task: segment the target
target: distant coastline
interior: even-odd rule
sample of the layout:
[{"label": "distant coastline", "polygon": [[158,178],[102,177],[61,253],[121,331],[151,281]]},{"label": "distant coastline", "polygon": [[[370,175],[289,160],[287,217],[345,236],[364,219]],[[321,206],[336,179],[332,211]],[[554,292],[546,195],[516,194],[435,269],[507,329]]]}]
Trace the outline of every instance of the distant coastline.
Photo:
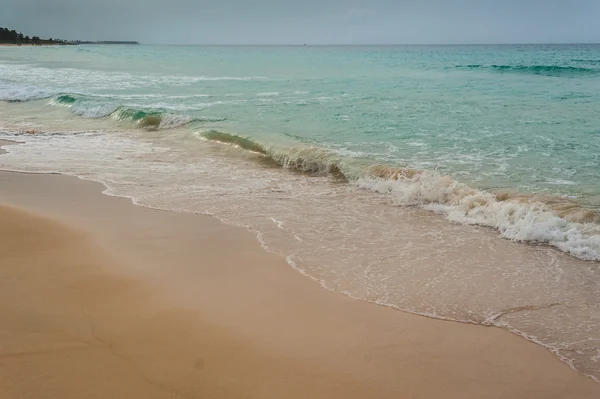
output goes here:
[{"label": "distant coastline", "polygon": [[74,41],[67,43],[70,44],[75,44],[73,45],[82,44],[104,44],[135,45],[140,45],[140,43],[136,41],[82,41],[76,40],[78,41]]},{"label": "distant coastline", "polygon": [[112,44],[135,45],[139,45],[140,43],[136,41],[93,41],[71,40],[56,39],[56,38],[43,39],[37,36],[29,36],[15,30],[9,30],[8,28],[0,27],[0,46],[16,46],[53,45],[68,45],[91,44]]}]

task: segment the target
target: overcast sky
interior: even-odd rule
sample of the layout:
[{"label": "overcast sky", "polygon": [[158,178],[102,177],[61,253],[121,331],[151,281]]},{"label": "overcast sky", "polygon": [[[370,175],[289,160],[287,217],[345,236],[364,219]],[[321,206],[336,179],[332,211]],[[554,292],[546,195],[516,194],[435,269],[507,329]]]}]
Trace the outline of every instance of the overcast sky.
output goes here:
[{"label": "overcast sky", "polygon": [[144,43],[179,44],[375,44],[526,43],[600,42],[600,0],[211,0],[0,0],[0,25],[23,31],[24,34],[67,39],[100,40],[138,40]]}]

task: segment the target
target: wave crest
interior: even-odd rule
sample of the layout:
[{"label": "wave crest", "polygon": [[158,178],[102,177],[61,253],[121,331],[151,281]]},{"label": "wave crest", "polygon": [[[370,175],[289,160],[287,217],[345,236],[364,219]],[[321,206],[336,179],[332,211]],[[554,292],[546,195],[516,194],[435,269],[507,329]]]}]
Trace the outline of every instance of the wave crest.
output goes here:
[{"label": "wave crest", "polygon": [[266,155],[267,153],[264,147],[259,144],[251,139],[240,136],[233,134],[225,133],[220,131],[214,130],[208,130],[200,133],[201,137],[207,140],[224,144],[233,145],[243,149],[249,151],[261,154]]},{"label": "wave crest", "polygon": [[501,73],[518,73],[538,75],[562,77],[571,77],[596,75],[600,74],[600,69],[570,66],[546,65],[495,65],[471,64],[469,65],[457,65],[456,68],[470,70],[482,69],[495,71]]},{"label": "wave crest", "polygon": [[490,227],[499,231],[502,237],[516,241],[551,245],[584,260],[600,260],[600,216],[597,211],[585,208],[576,202],[569,199],[504,192],[500,193],[493,193],[472,188],[449,177],[428,171],[412,171],[407,174],[399,173],[377,177],[365,177],[358,180],[357,185],[361,188],[390,195],[394,204],[419,206],[425,209],[444,214],[452,222]]},{"label": "wave crest", "polygon": [[516,241],[550,245],[584,260],[600,260],[600,212],[584,207],[576,201],[566,198],[508,192],[492,192],[476,189],[454,180],[449,176],[430,171],[376,164],[370,164],[367,159],[345,158],[323,147],[297,145],[288,147],[265,146],[251,139],[233,134],[211,130],[200,133],[204,139],[231,145],[260,154],[281,167],[311,174],[331,175],[364,189],[390,196],[393,204],[401,206],[416,206],[445,215],[452,222],[490,227],[499,231],[502,237]]},{"label": "wave crest", "polygon": [[110,117],[115,120],[125,122],[130,122],[141,128],[152,129],[170,129],[183,126],[195,122],[218,122],[226,120],[226,118],[194,117],[189,115],[175,113],[157,109],[150,109],[136,108],[114,104],[80,95],[70,94],[63,94],[53,97],[47,102],[51,105],[65,107],[69,108],[74,113],[80,116],[88,118],[99,118]]},{"label": "wave crest", "polygon": [[311,146],[292,146],[288,147],[276,146],[265,146],[249,138],[214,130],[200,132],[199,136],[206,140],[235,146],[244,150],[260,154],[268,161],[278,166],[288,169],[310,174],[330,175],[336,178],[347,180],[347,178],[339,159],[333,152],[323,148]]},{"label": "wave crest", "polygon": [[337,178],[347,179],[346,173],[341,159],[334,153],[324,148],[309,146],[294,146],[281,148],[273,147],[268,150],[268,156],[284,168],[291,169],[306,173],[327,175],[331,175]]}]

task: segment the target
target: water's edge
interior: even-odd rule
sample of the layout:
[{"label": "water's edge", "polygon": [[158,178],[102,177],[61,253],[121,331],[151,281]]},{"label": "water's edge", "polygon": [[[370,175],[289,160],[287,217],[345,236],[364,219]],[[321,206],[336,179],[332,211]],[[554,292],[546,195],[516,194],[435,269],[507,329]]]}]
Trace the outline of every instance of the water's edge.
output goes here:
[{"label": "water's edge", "polygon": [[[371,301],[356,296],[345,290],[337,290],[328,286],[324,280],[314,277],[294,262],[293,255],[279,253],[269,248],[262,238],[264,233],[249,225],[237,224],[224,218],[219,218],[218,215],[207,212],[193,212],[177,209],[156,207],[140,203],[135,197],[113,192],[108,183],[104,181],[84,177],[74,173],[66,173],[58,171],[34,172],[15,169],[0,169],[4,172],[29,174],[48,175],[52,174],[76,178],[81,180],[94,182],[103,186],[102,194],[111,197],[128,199],[135,205],[150,209],[161,211],[184,213],[190,213],[214,218],[225,225],[243,228],[255,235],[258,242],[264,251],[282,258],[294,270],[306,277],[316,282],[329,291],[344,295],[358,301],[370,303],[417,316],[425,317],[442,321],[476,325],[487,327],[494,327],[506,330],[530,342],[541,346],[552,353],[562,362],[568,364],[570,368],[579,374],[591,379],[600,384],[600,379],[582,372],[575,367],[572,361],[560,355],[559,349],[546,344],[542,342],[534,336],[502,322],[498,323],[494,318],[489,318],[480,323],[470,320],[455,319],[431,313],[423,313],[414,311],[381,301]],[[6,153],[10,152],[9,146],[14,144],[0,145],[0,149],[3,149]],[[12,141],[15,145],[27,143],[8,140],[3,141]],[[0,151],[0,156],[4,155]]]}]

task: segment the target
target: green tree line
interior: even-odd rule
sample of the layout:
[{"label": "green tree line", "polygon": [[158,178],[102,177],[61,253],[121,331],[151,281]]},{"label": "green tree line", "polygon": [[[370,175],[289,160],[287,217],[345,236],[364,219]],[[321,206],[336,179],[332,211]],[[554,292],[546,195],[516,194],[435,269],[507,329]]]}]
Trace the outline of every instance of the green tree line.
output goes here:
[{"label": "green tree line", "polygon": [[0,27],[0,43],[19,44],[44,44],[63,43],[63,40],[53,39],[51,38],[47,40],[41,38],[37,36],[27,36],[20,32],[13,30],[9,30],[8,28]]}]

